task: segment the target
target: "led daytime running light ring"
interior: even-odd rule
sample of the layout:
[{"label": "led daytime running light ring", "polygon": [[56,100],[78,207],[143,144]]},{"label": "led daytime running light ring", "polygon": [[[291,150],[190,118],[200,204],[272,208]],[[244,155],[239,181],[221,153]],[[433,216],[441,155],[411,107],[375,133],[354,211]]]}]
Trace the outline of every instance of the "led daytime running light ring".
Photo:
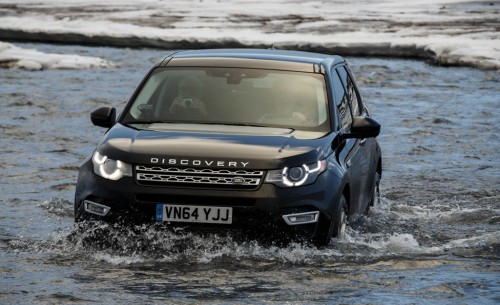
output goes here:
[{"label": "led daytime running light ring", "polygon": [[107,156],[102,155],[100,154],[96,151],[94,154],[93,158],[94,162],[100,165],[103,165],[107,159]]},{"label": "led daytime running light ring", "polygon": [[283,177],[283,183],[287,186],[293,187],[302,185],[303,184],[304,184],[308,177],[310,172],[309,167],[306,165],[305,165],[300,166],[304,169],[304,173],[305,173],[303,177],[300,181],[296,181],[294,182],[289,180],[287,175],[289,168],[287,167],[284,168],[282,173]]},{"label": "led daytime running light ring", "polygon": [[321,161],[317,161],[316,166],[315,168],[309,168],[309,169],[308,173],[312,173],[320,171],[321,172],[323,172],[326,167],[326,163],[327,162],[319,160]]},{"label": "led daytime running light ring", "polygon": [[[94,167],[94,171],[100,176],[107,179],[114,180],[118,180],[125,176],[131,175],[130,169],[126,167],[129,165],[119,160],[114,160],[110,159],[106,156],[102,155],[96,151],[93,157]],[[113,172],[109,173],[106,168],[106,164],[109,162],[114,162],[115,164]]]}]

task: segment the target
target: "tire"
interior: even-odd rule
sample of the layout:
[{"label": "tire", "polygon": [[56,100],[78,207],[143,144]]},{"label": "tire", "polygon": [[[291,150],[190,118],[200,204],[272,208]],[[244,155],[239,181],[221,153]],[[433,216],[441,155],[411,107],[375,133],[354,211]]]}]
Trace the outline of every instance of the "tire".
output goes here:
[{"label": "tire", "polygon": [[347,201],[344,195],[342,194],[338,204],[336,213],[332,219],[333,219],[333,232],[332,237],[339,239],[344,239],[345,237],[346,228],[348,224],[347,203]]},{"label": "tire", "polygon": [[348,224],[347,201],[343,193],[340,197],[335,209],[334,213],[328,221],[325,217],[320,217],[319,223],[316,231],[312,239],[312,243],[317,246],[327,246],[330,242],[332,238],[343,239],[345,235],[346,228]]},{"label": "tire", "polygon": [[369,206],[368,208],[373,207],[380,204],[380,192],[379,188],[381,177],[380,179],[380,175],[377,171],[375,174],[375,181],[370,201]]}]

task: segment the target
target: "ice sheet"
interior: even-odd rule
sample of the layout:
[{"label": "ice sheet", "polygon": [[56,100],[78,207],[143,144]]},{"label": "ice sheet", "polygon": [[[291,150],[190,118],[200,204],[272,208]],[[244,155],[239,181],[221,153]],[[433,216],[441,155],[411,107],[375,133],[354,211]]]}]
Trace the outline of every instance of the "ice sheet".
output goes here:
[{"label": "ice sheet", "polygon": [[243,47],[268,47],[272,45],[278,48],[301,49],[338,53],[342,55],[376,55],[414,57],[430,59],[439,64],[473,66],[485,69],[500,69],[500,5],[499,1],[427,0],[410,2],[403,0],[320,1],[274,0],[265,1],[245,0],[210,0],[128,1],[38,0],[19,0],[14,5],[9,1],[0,0],[0,39],[47,40],[60,42],[126,46],[136,47],[140,46],[168,48]]},{"label": "ice sheet", "polygon": [[99,67],[107,67],[112,64],[100,58],[65,54],[44,53],[33,49],[29,49],[21,48],[10,43],[0,42],[0,67],[9,68],[20,68],[28,70],[57,69],[81,69]]}]

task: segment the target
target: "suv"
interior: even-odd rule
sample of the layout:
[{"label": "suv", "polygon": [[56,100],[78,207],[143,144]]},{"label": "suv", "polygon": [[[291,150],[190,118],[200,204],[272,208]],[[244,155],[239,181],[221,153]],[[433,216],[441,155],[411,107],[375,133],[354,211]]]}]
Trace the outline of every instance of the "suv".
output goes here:
[{"label": "suv", "polygon": [[90,115],[93,125],[109,128],[93,153],[86,159],[80,169],[75,196],[75,221],[98,218],[109,221],[136,220],[208,230],[212,228],[242,229],[304,237],[318,245],[327,245],[333,237],[342,237],[347,224],[355,222],[377,199],[378,185],[382,170],[381,151],[375,137],[380,133],[380,124],[371,118],[345,60],[340,56],[294,51],[242,49],[175,51],[151,68],[117,120],[115,108],[107,107],[99,108]]}]

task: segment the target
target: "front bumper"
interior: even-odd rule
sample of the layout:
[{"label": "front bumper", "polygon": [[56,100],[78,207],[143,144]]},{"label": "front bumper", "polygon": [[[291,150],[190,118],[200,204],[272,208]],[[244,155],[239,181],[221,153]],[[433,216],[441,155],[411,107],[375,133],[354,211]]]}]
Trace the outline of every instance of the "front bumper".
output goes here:
[{"label": "front bumper", "polygon": [[[319,218],[330,220],[341,185],[341,178],[337,176],[335,172],[327,170],[320,175],[314,184],[298,187],[283,189],[270,184],[263,183],[258,190],[229,190],[202,188],[179,188],[138,185],[132,177],[126,177],[114,182],[95,175],[93,171],[92,162],[89,160],[81,166],[75,196],[75,221],[91,218],[101,218],[105,220],[127,219],[136,222],[155,222],[157,204],[165,204],[228,207],[233,207],[233,223],[228,225],[189,224],[190,227],[209,227],[218,226],[227,229],[265,230],[292,231],[301,235],[313,235],[318,221],[297,225],[288,224],[282,216],[291,214],[311,212],[319,212]],[[110,208],[103,217],[85,210],[84,201],[96,203]],[[176,222],[173,226],[184,225]]]}]

